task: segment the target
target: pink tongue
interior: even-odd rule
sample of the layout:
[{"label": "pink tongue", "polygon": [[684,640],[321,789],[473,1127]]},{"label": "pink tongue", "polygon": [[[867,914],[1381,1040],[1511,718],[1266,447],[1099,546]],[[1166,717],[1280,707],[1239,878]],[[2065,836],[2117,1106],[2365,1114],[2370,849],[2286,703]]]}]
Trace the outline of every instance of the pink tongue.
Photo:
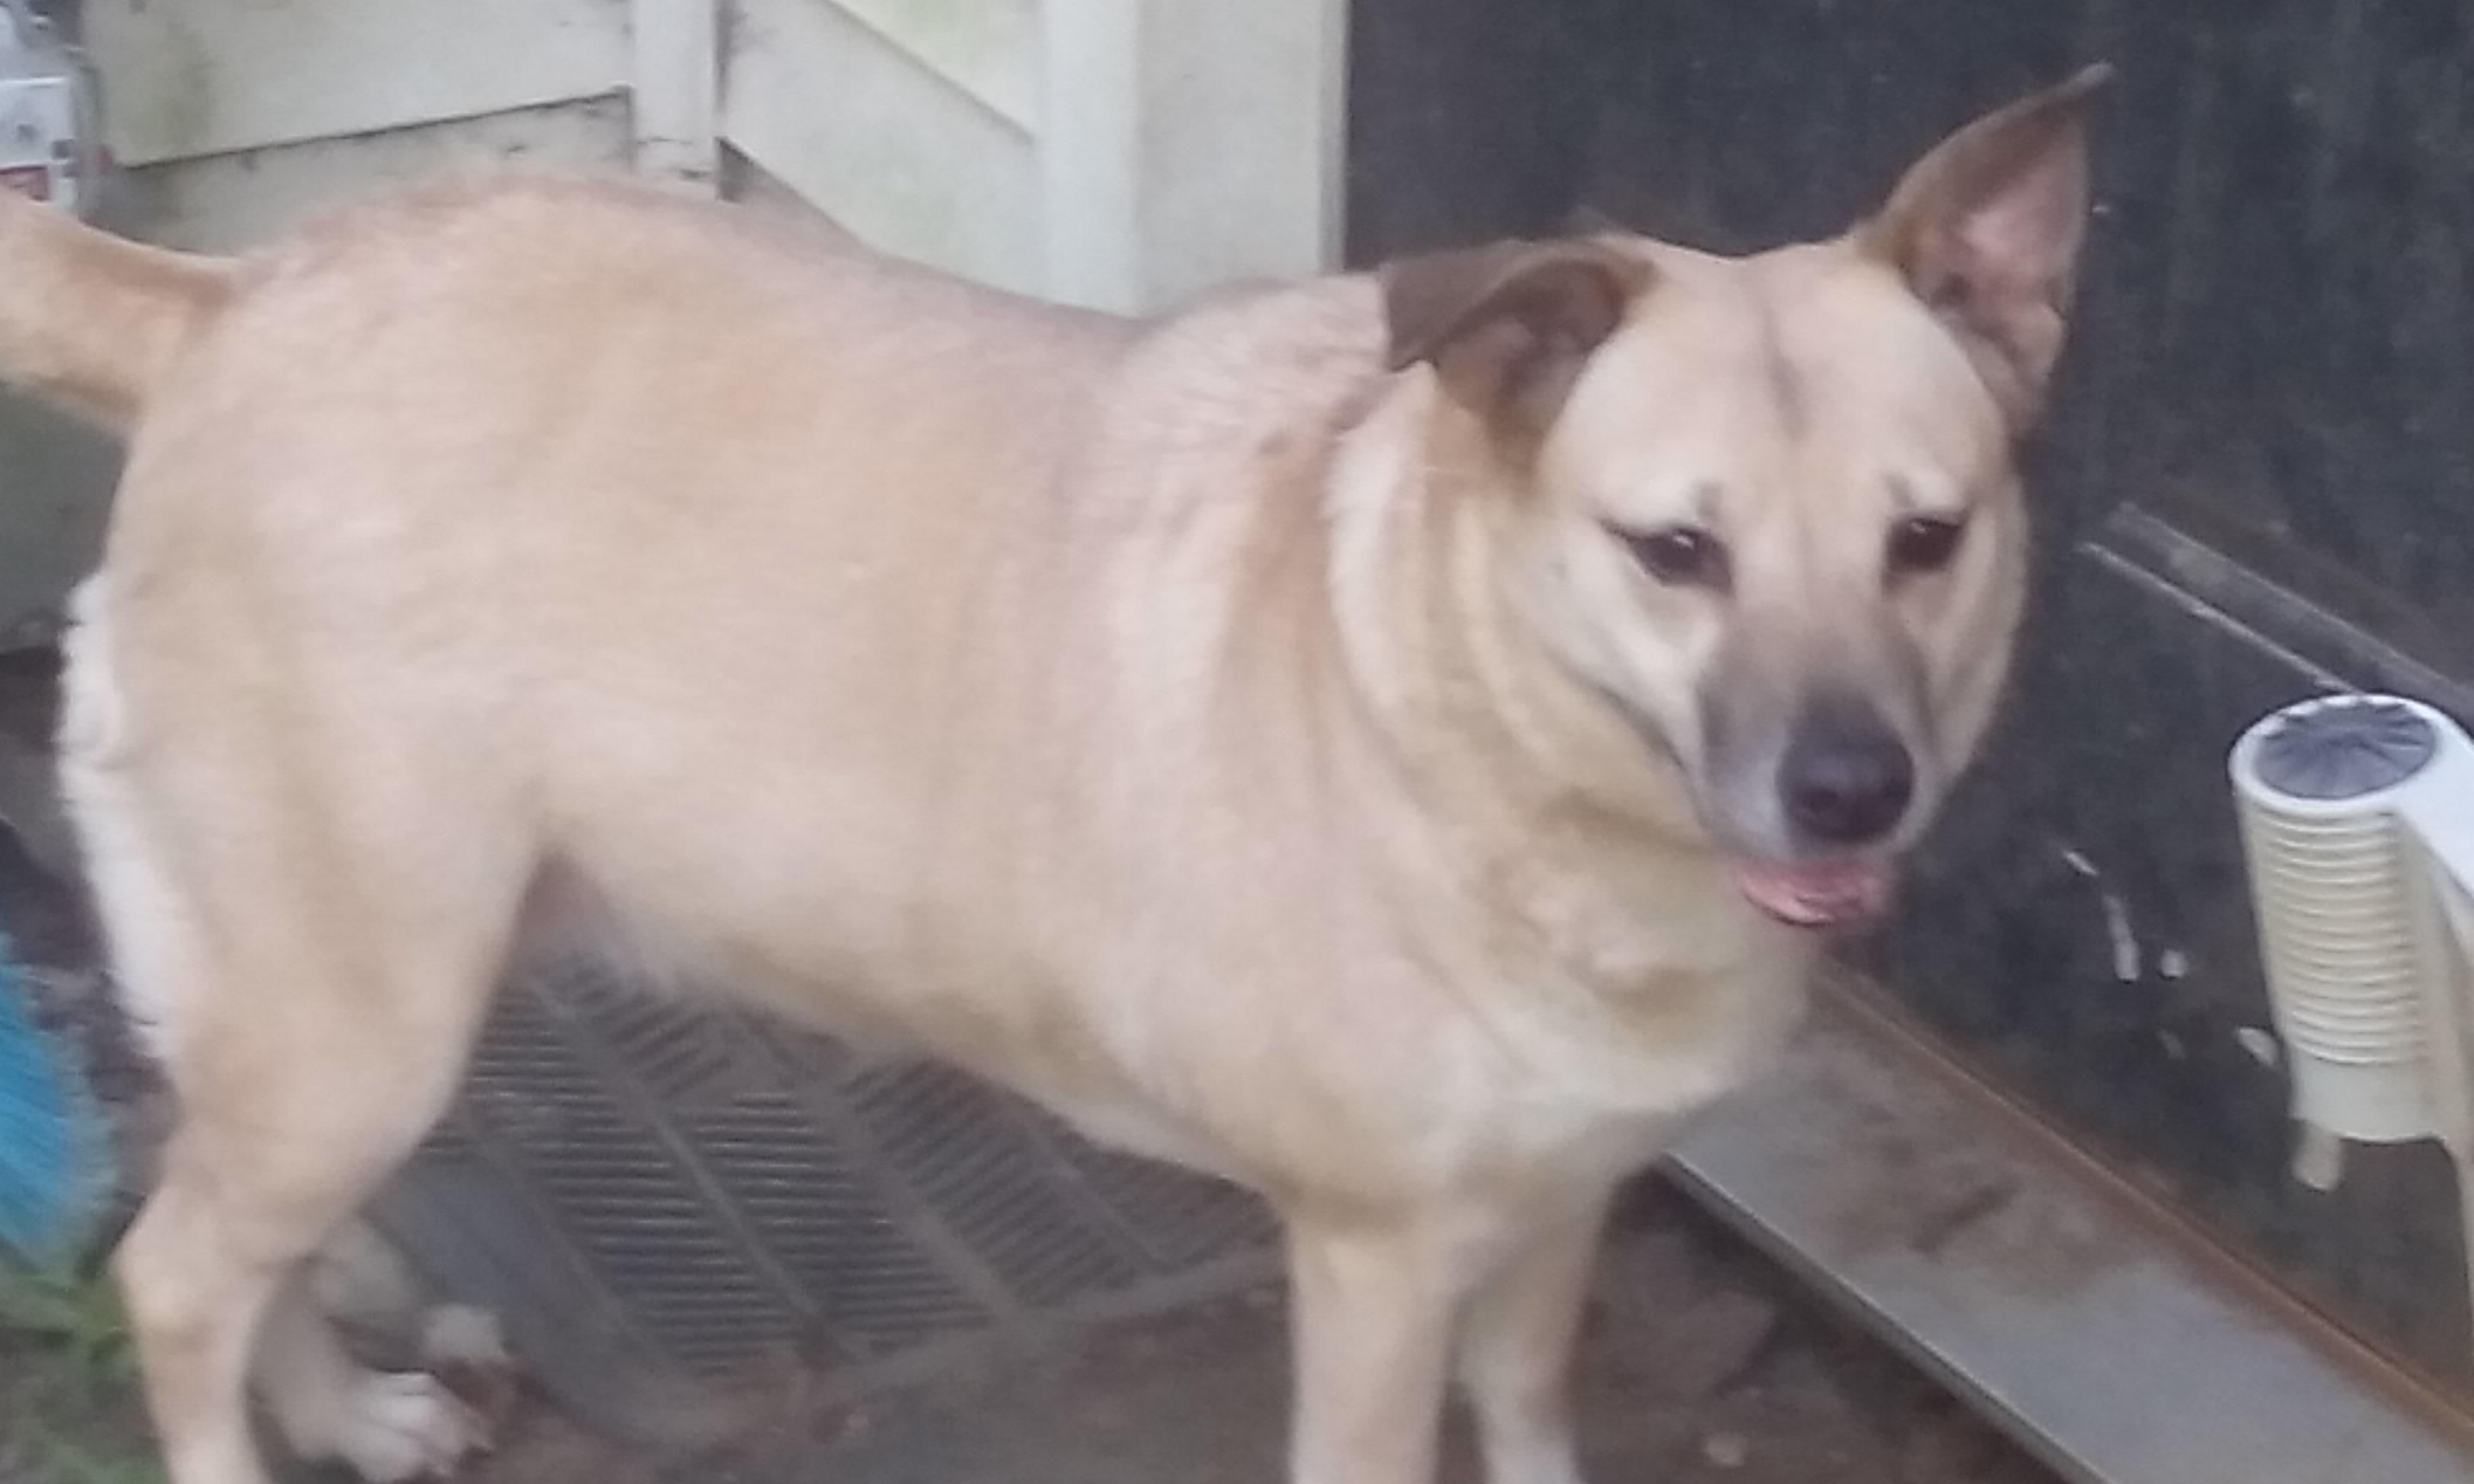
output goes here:
[{"label": "pink tongue", "polygon": [[1857,860],[1796,864],[1758,862],[1739,866],[1739,883],[1748,899],[1783,922],[1798,926],[1816,927],[1847,923],[1878,916],[1888,903],[1891,872],[1885,862]]}]

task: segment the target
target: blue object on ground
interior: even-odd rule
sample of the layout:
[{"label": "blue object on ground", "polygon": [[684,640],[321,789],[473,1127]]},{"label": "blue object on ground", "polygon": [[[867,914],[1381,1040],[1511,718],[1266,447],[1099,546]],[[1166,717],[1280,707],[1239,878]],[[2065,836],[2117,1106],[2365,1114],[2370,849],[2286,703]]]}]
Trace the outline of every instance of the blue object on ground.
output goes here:
[{"label": "blue object on ground", "polygon": [[0,939],[0,1244],[29,1262],[47,1263],[75,1257],[105,1209],[112,1189],[112,1154],[108,1125],[79,1065],[73,1049],[35,1023],[23,974]]}]

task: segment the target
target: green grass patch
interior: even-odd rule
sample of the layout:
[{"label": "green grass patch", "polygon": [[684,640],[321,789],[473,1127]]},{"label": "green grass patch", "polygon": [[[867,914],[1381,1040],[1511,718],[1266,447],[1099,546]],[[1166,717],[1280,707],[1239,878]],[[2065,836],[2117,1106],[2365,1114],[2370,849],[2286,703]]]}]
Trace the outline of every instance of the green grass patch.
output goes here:
[{"label": "green grass patch", "polygon": [[30,1484],[163,1484],[141,1402],[135,1348],[114,1283],[101,1271],[36,1268],[0,1257],[0,1481]]}]

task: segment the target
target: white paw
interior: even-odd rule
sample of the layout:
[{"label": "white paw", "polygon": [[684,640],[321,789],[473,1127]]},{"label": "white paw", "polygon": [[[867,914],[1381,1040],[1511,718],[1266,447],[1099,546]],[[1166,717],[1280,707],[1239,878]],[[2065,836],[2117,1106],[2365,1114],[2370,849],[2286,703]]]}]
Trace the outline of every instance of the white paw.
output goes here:
[{"label": "white paw", "polygon": [[407,1484],[411,1480],[447,1476],[467,1457],[487,1448],[489,1440],[482,1419],[435,1377],[420,1373],[367,1373],[355,1380],[330,1423],[323,1452],[347,1464],[371,1484]]}]

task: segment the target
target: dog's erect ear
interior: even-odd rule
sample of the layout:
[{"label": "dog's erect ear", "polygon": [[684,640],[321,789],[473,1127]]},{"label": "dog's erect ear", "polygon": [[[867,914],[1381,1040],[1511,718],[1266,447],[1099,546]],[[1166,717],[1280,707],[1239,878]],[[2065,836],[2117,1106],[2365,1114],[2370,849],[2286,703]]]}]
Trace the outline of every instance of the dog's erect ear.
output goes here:
[{"label": "dog's erect ear", "polygon": [[1399,260],[1381,270],[1392,371],[1430,361],[1451,397],[1483,417],[1499,432],[1533,444],[1551,424],[1587,357],[1619,325],[1633,298],[1645,288],[1652,275],[1648,263],[1603,243],[1579,240],[1550,243],[1513,241]]},{"label": "dog's erect ear", "polygon": [[1856,229],[1857,243],[1898,268],[1917,295],[1957,333],[2015,426],[2031,419],[2061,347],[2089,205],[2086,116],[2091,97],[2112,75],[2101,62],[2050,89],[1979,119],[1947,139],[1906,173],[1879,215]]}]

